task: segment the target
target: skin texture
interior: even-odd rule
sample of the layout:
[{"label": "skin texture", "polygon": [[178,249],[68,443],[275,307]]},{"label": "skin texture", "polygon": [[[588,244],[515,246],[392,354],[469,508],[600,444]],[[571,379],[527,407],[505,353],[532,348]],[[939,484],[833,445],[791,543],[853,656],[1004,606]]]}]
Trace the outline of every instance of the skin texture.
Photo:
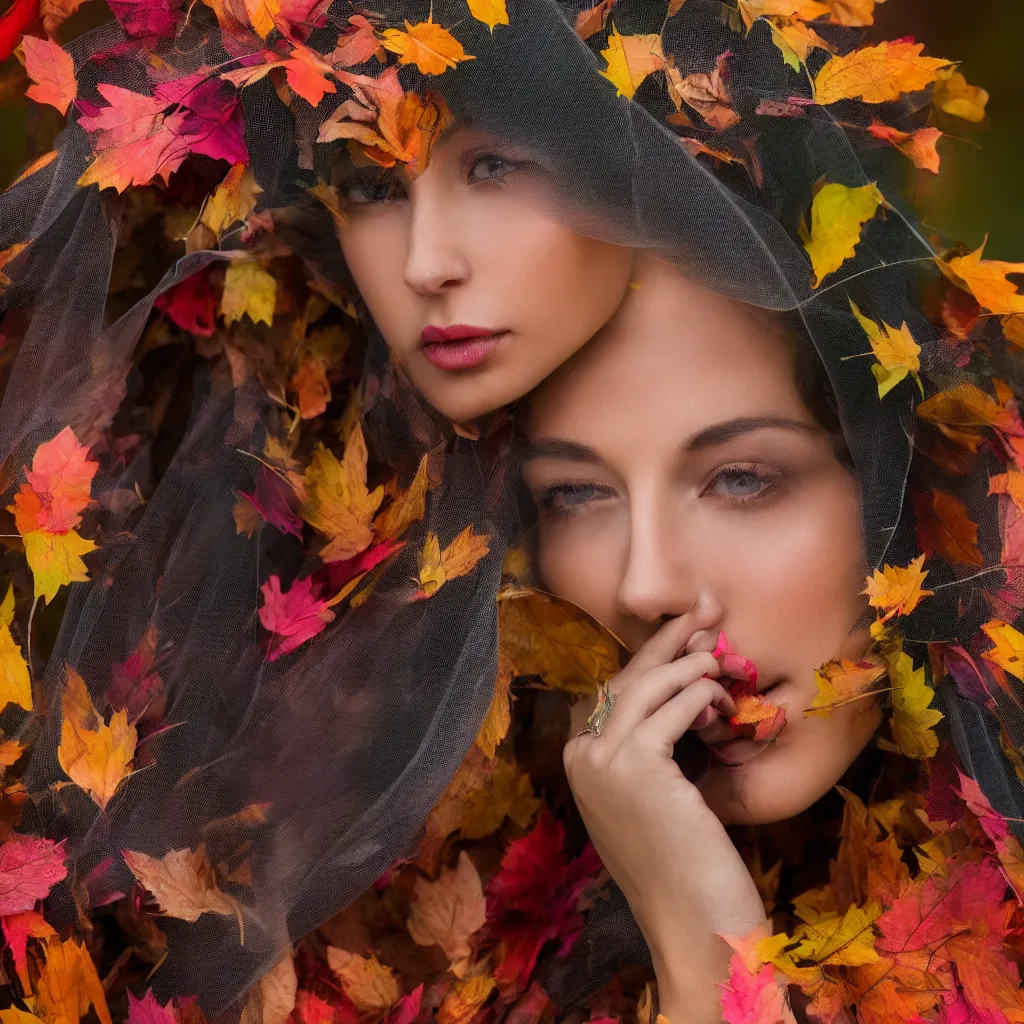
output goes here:
[{"label": "skin texture", "polygon": [[[575,233],[566,223],[565,200],[557,201],[561,219],[555,217],[555,195],[550,181],[533,155],[465,128],[453,131],[435,146],[428,169],[411,183],[397,175],[364,168],[338,183],[349,222],[338,229],[341,245],[353,279],[400,367],[432,406],[453,421],[463,422],[521,398],[580,348],[610,319],[628,293],[635,260],[635,251]],[[506,333],[483,363],[471,369],[443,370],[424,358],[420,334],[426,326],[448,327],[459,323]]]},{"label": "skin texture", "polygon": [[[664,1012],[672,1019],[720,1021],[716,980],[725,976],[728,951],[717,935],[747,933],[764,919],[760,898],[723,825],[778,821],[802,812],[834,785],[867,743],[881,720],[875,700],[856,701],[825,716],[803,717],[816,692],[813,669],[839,655],[858,658],[870,643],[867,631],[853,629],[864,609],[865,562],[857,481],[836,458],[831,438],[805,407],[795,383],[791,348],[782,336],[737,303],[701,291],[666,266],[647,260],[638,270],[639,286],[605,330],[531,397],[527,413],[525,478],[540,511],[537,569],[546,588],[578,604],[614,631],[636,654],[611,687],[620,697],[599,738],[587,735],[570,740],[564,752],[569,781],[593,842],[629,901],[652,950]],[[689,728],[710,745],[730,739],[729,705],[712,652],[720,629],[726,631],[734,651],[755,661],[765,698],[787,708],[787,725],[773,744],[737,741],[720,750],[740,769],[714,768],[694,787],[671,759],[674,742]],[[793,425],[740,429],[737,420],[777,417]]]}]

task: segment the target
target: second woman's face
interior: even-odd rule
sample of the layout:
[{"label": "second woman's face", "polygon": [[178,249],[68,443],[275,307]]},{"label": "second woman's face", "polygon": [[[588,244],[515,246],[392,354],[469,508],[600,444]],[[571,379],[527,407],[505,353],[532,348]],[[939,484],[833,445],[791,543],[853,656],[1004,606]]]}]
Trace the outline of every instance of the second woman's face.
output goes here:
[{"label": "second woman's face", "polygon": [[555,194],[543,170],[532,156],[466,129],[458,129],[436,146],[427,170],[412,182],[371,169],[355,170],[339,185],[349,222],[338,230],[348,267],[372,317],[410,380],[436,409],[457,423],[476,417],[522,397],[588,341],[609,320],[629,290],[634,257],[632,250],[579,235],[555,217]]},{"label": "second woman's face", "polygon": [[755,661],[765,699],[787,710],[787,725],[771,744],[733,738],[728,722],[719,719],[697,733],[716,757],[700,788],[709,804],[725,822],[763,823],[791,817],[830,790],[864,747],[879,724],[880,712],[874,700],[857,701],[823,716],[804,717],[816,694],[814,669],[839,655],[857,659],[868,645],[867,630],[852,631],[864,609],[865,562],[858,484],[834,453],[832,439],[815,420],[799,395],[786,341],[733,302],[700,291],[670,269],[649,264],[639,276],[640,286],[601,335],[530,398],[524,475],[540,512],[538,567],[544,586],[594,615],[635,650],[667,619],[691,612],[700,621],[686,652],[712,650],[722,629],[734,651]]}]

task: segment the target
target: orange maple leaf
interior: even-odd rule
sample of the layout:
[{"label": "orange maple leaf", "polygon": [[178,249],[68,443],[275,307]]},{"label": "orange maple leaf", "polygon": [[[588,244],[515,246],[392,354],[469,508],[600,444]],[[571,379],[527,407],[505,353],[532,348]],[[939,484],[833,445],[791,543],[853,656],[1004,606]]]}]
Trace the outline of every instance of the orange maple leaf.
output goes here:
[{"label": "orange maple leaf", "polygon": [[619,33],[613,23],[606,48],[600,54],[605,59],[606,67],[599,74],[615,86],[617,95],[631,100],[642,83],[649,75],[667,67],[660,35],[656,33],[624,36]]},{"label": "orange maple leaf", "polygon": [[194,922],[205,913],[237,917],[241,928],[240,911],[235,901],[218,887],[204,847],[200,845],[196,850],[187,849],[171,850],[159,859],[137,851],[122,851],[125,862],[132,873],[158,903],[161,913],[185,921]]},{"label": "orange maple leaf", "polygon": [[352,1001],[360,1012],[380,1017],[396,1003],[399,997],[399,986],[393,970],[383,964],[374,956],[367,957],[328,945],[327,952],[328,966],[339,980],[346,996]]},{"label": "orange maple leaf", "polygon": [[860,99],[867,103],[878,103],[896,101],[902,93],[923,89],[936,80],[939,70],[950,65],[948,60],[922,56],[924,44],[902,41],[886,41],[842,55],[833,57],[824,64],[814,80],[814,99],[818,104],[827,105],[848,99]]},{"label": "orange maple leaf", "polygon": [[108,726],[94,707],[82,676],[70,666],[65,665],[65,684],[61,704],[63,718],[57,755],[60,766],[73,782],[87,792],[100,809],[104,810],[123,780],[129,775],[137,741],[137,730],[128,720],[127,711],[123,709],[114,713]]},{"label": "orange maple leaf", "polygon": [[985,659],[999,666],[1024,682],[1024,635],[1010,625],[994,618],[983,625],[982,629],[995,646],[981,654]]},{"label": "orange maple leaf", "polygon": [[844,658],[826,663],[815,671],[817,693],[812,704],[805,714],[818,714],[825,713],[861,695],[871,691],[875,683],[886,675],[886,667],[883,661],[875,656],[869,655],[856,662]]},{"label": "orange maple leaf", "polygon": [[72,938],[62,941],[58,938],[53,938],[45,944],[45,963],[40,973],[34,993],[38,1008],[44,1019],[52,1024],[78,1024],[85,1011],[92,1005],[101,1024],[113,1024],[104,991],[95,966],[85,945]]},{"label": "orange maple leaf", "polygon": [[977,543],[978,525],[970,519],[965,505],[956,498],[933,487],[930,496],[912,494],[913,506],[916,518],[918,545],[927,557],[936,554],[956,564],[974,566],[981,566],[985,562]]},{"label": "orange maple leaf", "polygon": [[437,1011],[437,1024],[469,1024],[483,1004],[490,996],[496,985],[495,979],[488,974],[477,974],[459,981],[448,991]]},{"label": "orange maple leaf", "polygon": [[883,612],[881,621],[887,621],[895,616],[910,614],[925,596],[933,596],[933,592],[921,588],[928,571],[922,568],[925,557],[922,553],[906,567],[885,565],[882,570],[875,569],[871,577],[867,577],[867,586],[862,593],[869,595],[869,605]]},{"label": "orange maple leaf", "polygon": [[28,483],[21,486],[9,510],[14,512],[17,527],[22,536],[39,529],[54,533],[65,533],[81,524],[81,513],[90,503],[91,483],[99,464],[89,458],[89,449],[79,443],[72,428],[66,426],[57,436],[39,446],[33,458],[31,469],[25,467]]},{"label": "orange maple leaf", "polygon": [[374,532],[376,541],[396,540],[415,522],[422,520],[426,511],[426,495],[429,485],[428,462],[430,456],[424,455],[421,459],[416,472],[408,488],[404,490],[397,491],[389,504],[378,515],[374,524]]},{"label": "orange maple leaf", "polygon": [[76,97],[77,87],[73,57],[56,42],[27,35],[22,40],[26,71],[35,84],[26,90],[26,96],[39,103],[53,105],[62,115],[66,115],[68,108]]},{"label": "orange maple leaf", "polygon": [[438,75],[464,61],[476,58],[466,54],[462,45],[448,30],[431,21],[414,24],[405,21],[405,30],[391,28],[384,31],[382,41],[384,48],[399,55],[399,64],[414,64],[421,73]]},{"label": "orange maple leaf", "polygon": [[327,362],[322,356],[307,354],[300,362],[289,383],[290,389],[296,393],[301,419],[311,419],[323,414],[331,398],[331,388],[326,376]]},{"label": "orange maple leaf", "polygon": [[767,741],[775,738],[785,725],[786,717],[785,709],[775,705],[756,693],[744,693],[733,697],[738,711],[727,720],[736,735],[749,737],[759,742]]},{"label": "orange maple leaf", "polygon": [[486,902],[479,874],[467,851],[460,851],[456,867],[443,869],[437,881],[431,882],[421,876],[417,877],[407,923],[409,935],[419,945],[439,945],[451,962],[461,961],[470,956],[472,949],[469,939],[486,923]]},{"label": "orange maple leaf", "polygon": [[489,551],[490,535],[476,534],[471,523],[442,550],[437,535],[432,532],[428,532],[423,548],[418,557],[419,566],[417,598],[430,597],[448,581],[468,574]]},{"label": "orange maple leaf", "polygon": [[940,170],[940,156],[937,150],[937,143],[943,134],[939,129],[932,127],[918,129],[912,133],[904,132],[880,122],[875,122],[867,128],[874,137],[890,142],[913,162],[916,167],[938,174]]},{"label": "orange maple leaf", "polygon": [[1024,264],[995,260],[984,260],[982,256],[987,240],[987,236],[979,248],[968,255],[954,257],[946,261],[937,258],[938,266],[949,279],[972,294],[981,306],[997,314],[1009,314],[1024,313],[1024,295],[1019,292],[1017,284],[1009,279],[1007,275],[1024,273]]}]

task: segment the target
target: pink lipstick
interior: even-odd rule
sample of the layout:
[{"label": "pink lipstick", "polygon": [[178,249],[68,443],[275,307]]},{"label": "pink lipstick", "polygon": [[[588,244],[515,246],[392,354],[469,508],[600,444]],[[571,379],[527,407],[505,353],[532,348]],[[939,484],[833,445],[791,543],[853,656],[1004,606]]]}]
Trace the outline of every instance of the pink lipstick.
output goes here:
[{"label": "pink lipstick", "polygon": [[446,327],[428,326],[423,329],[420,342],[424,357],[433,365],[443,370],[458,371],[473,369],[483,363],[499,344],[507,332],[468,325],[457,324]]}]

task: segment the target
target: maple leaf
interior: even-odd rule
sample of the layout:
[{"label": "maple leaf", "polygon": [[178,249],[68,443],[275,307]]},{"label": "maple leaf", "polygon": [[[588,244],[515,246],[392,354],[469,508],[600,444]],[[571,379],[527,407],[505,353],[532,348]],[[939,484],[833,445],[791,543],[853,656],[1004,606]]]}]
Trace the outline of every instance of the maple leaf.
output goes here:
[{"label": "maple leaf", "polygon": [[374,523],[374,534],[377,541],[396,540],[415,522],[422,520],[426,511],[426,494],[429,486],[428,455],[424,455],[421,459],[416,472],[408,488],[397,493],[386,508],[381,511]]},{"label": "maple leaf", "polygon": [[457,535],[442,551],[436,534],[428,532],[422,551],[418,557],[419,568],[417,597],[430,597],[446,582],[468,574],[489,551],[490,535],[474,533],[474,528],[471,523]]},{"label": "maple leaf", "polygon": [[60,766],[73,782],[87,792],[103,812],[123,780],[128,776],[137,741],[137,730],[128,720],[125,710],[114,712],[108,725],[94,708],[83,677],[70,666],[65,665],[65,684],[61,703],[63,718],[57,755]]},{"label": "maple leaf", "polygon": [[246,315],[255,323],[272,324],[275,310],[277,293],[277,280],[261,267],[257,260],[239,260],[230,262],[225,273],[223,292],[219,312],[227,324],[234,323]]},{"label": "maple leaf", "polygon": [[802,226],[801,231],[804,247],[810,258],[814,275],[813,286],[818,287],[825,276],[839,269],[845,260],[852,257],[859,242],[864,224],[874,217],[878,209],[886,201],[875,183],[853,188],[835,183],[827,183],[818,190],[812,201],[810,229]]},{"label": "maple leaf", "polygon": [[997,314],[1011,314],[1024,313],[1024,295],[1020,294],[1017,286],[1007,275],[1024,273],[1024,263],[1014,263],[996,260],[986,260],[982,257],[987,240],[987,236],[979,248],[968,255],[954,257],[946,261],[937,258],[938,266],[953,282],[971,293],[981,306]]},{"label": "maple leaf", "polygon": [[148,988],[141,999],[136,998],[129,989],[128,994],[128,1013],[125,1024],[177,1024],[177,1019],[173,1011],[171,1001],[166,1005],[161,1005],[154,994],[152,988]]},{"label": "maple leaf", "polygon": [[1024,682],[1024,635],[1012,626],[999,620],[993,619],[983,625],[982,629],[995,646],[987,651],[982,652],[982,657],[1002,668]]},{"label": "maple leaf", "polygon": [[443,869],[437,882],[430,882],[421,877],[417,877],[407,924],[410,937],[419,945],[439,945],[450,961],[460,961],[470,956],[472,950],[469,940],[486,922],[486,903],[479,873],[464,849],[460,854],[455,868]]},{"label": "maple leaf", "polygon": [[774,705],[766,699],[755,693],[744,693],[733,697],[738,711],[727,720],[735,735],[748,737],[760,742],[766,742],[776,737],[785,725],[786,717],[785,708]]},{"label": "maple leaf", "polygon": [[208,337],[214,333],[217,310],[217,301],[210,286],[208,275],[204,272],[199,272],[186,278],[160,295],[155,302],[155,307],[163,312],[177,326],[188,333]]},{"label": "maple leaf", "polygon": [[218,887],[203,844],[195,850],[187,848],[168,851],[164,856],[157,858],[138,851],[122,851],[122,855],[130,871],[156,901],[162,914],[185,921],[194,922],[205,913],[238,917],[241,926],[240,911],[235,901]]},{"label": "maple leaf", "polygon": [[384,488],[379,486],[371,492],[367,486],[367,470],[368,454],[361,427],[357,424],[349,436],[341,462],[321,444],[316,447],[304,477],[304,482],[308,496],[302,508],[303,518],[331,540],[320,553],[325,562],[344,561],[362,552],[372,543],[374,535],[371,525],[384,497]]},{"label": "maple leaf", "polygon": [[923,567],[925,555],[921,554],[905,567],[885,565],[882,570],[875,569],[866,581],[867,585],[863,593],[869,596],[869,605],[883,612],[881,621],[885,622],[896,616],[909,615],[926,596],[933,596],[933,592],[922,589],[922,585],[928,573]]},{"label": "maple leaf", "polygon": [[936,554],[955,564],[974,566],[981,566],[985,562],[977,543],[978,525],[969,518],[966,506],[954,497],[933,487],[930,497],[914,492],[911,496],[915,515],[918,547],[929,557]]},{"label": "maple leaf", "polygon": [[600,72],[601,76],[613,84],[616,89],[616,95],[632,100],[638,88],[649,75],[666,67],[666,60],[662,49],[661,36],[656,34],[621,36],[613,23],[606,48],[600,52],[606,63],[605,69]]},{"label": "maple leaf", "polygon": [[232,166],[223,180],[203,206],[200,222],[211,231],[218,242],[224,232],[235,223],[245,222],[254,211],[257,197],[263,190],[256,182],[253,172],[245,163],[237,163]]},{"label": "maple leaf", "polygon": [[243,1010],[239,1024],[286,1024],[296,1004],[298,981],[293,952],[289,947],[273,968],[264,975],[250,993],[246,1006]]},{"label": "maple leaf", "polygon": [[327,962],[330,969],[339,980],[345,994],[361,1012],[378,1016],[382,1015],[396,1003],[399,997],[399,986],[393,970],[379,962],[375,956],[366,957],[328,945],[327,952]]},{"label": "maple leaf", "polygon": [[551,688],[579,694],[593,694],[599,685],[606,682],[620,670],[620,645],[613,635],[598,624],[575,605],[528,587],[512,585],[502,587],[498,595],[500,651],[509,663],[513,674],[525,676],[540,675]]},{"label": "maple leaf", "polygon": [[317,596],[312,577],[297,578],[288,591],[281,591],[280,578],[276,575],[271,575],[266,583],[260,587],[265,602],[257,613],[261,623],[272,635],[266,659],[272,661],[296,649],[308,640],[320,633],[335,617],[326,600]]},{"label": "maple leaf", "polygon": [[476,745],[489,757],[494,756],[496,749],[507,733],[511,723],[511,705],[510,691],[513,675],[511,668],[507,660],[499,653],[498,669],[494,692],[487,713],[476,738]]},{"label": "maple leaf", "polygon": [[937,108],[945,113],[973,123],[982,123],[985,118],[985,108],[990,96],[985,89],[969,84],[963,74],[954,67],[939,70],[933,93],[933,103]]},{"label": "maple leaf", "polygon": [[872,690],[876,682],[886,675],[886,665],[872,655],[856,662],[844,659],[829,662],[815,670],[816,696],[805,714],[819,714],[826,713],[852,699]]},{"label": "maple leaf", "polygon": [[322,356],[307,353],[301,359],[289,383],[289,387],[297,396],[301,419],[311,419],[323,414],[331,398],[331,388],[326,376],[327,362]]},{"label": "maple leaf", "polygon": [[0,61],[6,60],[13,52],[22,40],[26,31],[40,18],[39,0],[16,0],[0,16]]},{"label": "maple leaf", "polygon": [[295,510],[298,497],[292,482],[284,475],[265,465],[261,465],[257,474],[255,488],[252,493],[239,492],[240,496],[248,501],[264,520],[277,528],[280,532],[301,538],[302,522]]},{"label": "maple leaf", "polygon": [[879,122],[875,122],[867,129],[874,137],[890,142],[913,162],[916,167],[938,174],[940,170],[940,157],[936,146],[943,133],[939,129],[932,127],[923,128],[910,133],[904,132]]},{"label": "maple leaf", "polygon": [[761,17],[796,18],[806,20],[813,20],[828,15],[830,11],[828,6],[815,0],[739,0],[739,8],[744,24],[748,31],[752,28],[755,21]]},{"label": "maple leaf", "polygon": [[43,939],[56,937],[56,932],[38,912],[30,910],[21,913],[5,915],[2,919],[3,934],[15,964],[15,968],[24,993],[31,992],[31,987],[27,957],[27,943],[29,938]]},{"label": "maple leaf", "polygon": [[348,17],[348,29],[339,35],[336,48],[327,58],[328,63],[337,68],[346,68],[366,62],[375,55],[383,60],[384,52],[371,22],[364,15],[354,14]]},{"label": "maple leaf", "polygon": [[876,940],[871,926],[882,913],[882,904],[875,901],[864,907],[850,905],[843,915],[824,917],[804,927],[801,940],[794,953],[797,959],[810,961],[818,965],[843,966],[854,967],[876,962],[879,958],[874,946]]},{"label": "maple leaf", "polygon": [[831,9],[830,16],[830,22],[850,27],[865,27],[874,24],[874,11],[876,0],[827,0]]},{"label": "maple leaf", "polygon": [[9,510],[14,512],[18,529],[22,535],[38,530],[45,530],[51,533],[65,533],[81,523],[81,513],[90,503],[91,483],[99,464],[89,458],[89,449],[79,443],[72,429],[66,426],[58,435],[38,447],[33,458],[31,469],[25,467],[28,483],[22,486]]},{"label": "maple leaf", "polygon": [[316,107],[326,94],[337,92],[336,84],[325,76],[332,73],[332,67],[322,60],[315,51],[294,43],[291,56],[281,64],[286,72],[287,81],[292,90],[312,106]]},{"label": "maple leaf", "polygon": [[111,9],[118,21],[129,36],[156,36],[173,37],[177,26],[177,11],[181,4],[181,0],[108,0]]},{"label": "maple leaf", "polygon": [[31,711],[33,706],[30,677],[27,664],[19,646],[14,640],[7,621],[0,625],[0,710],[13,703],[27,711]]},{"label": "maple leaf", "polygon": [[22,835],[14,833],[8,841],[0,845],[0,916],[13,915],[32,910],[37,901],[47,898],[52,887],[66,877],[67,869],[64,859],[63,843],[56,843],[51,840]]},{"label": "maple leaf", "polygon": [[35,596],[49,602],[55,597],[60,587],[75,582],[83,582],[89,579],[87,568],[81,556],[95,550],[96,546],[93,541],[82,538],[73,530],[63,534],[54,534],[44,530],[38,530],[23,536],[26,558],[33,575]]},{"label": "maple leaf", "polygon": [[1009,847],[1010,830],[1005,818],[995,810],[975,779],[962,773],[958,768],[957,771],[960,785],[957,791],[965,801],[968,807],[978,820],[986,834],[999,852],[1006,852]]},{"label": "maple leaf", "polygon": [[422,74],[438,75],[464,61],[476,58],[466,54],[462,45],[446,29],[431,21],[414,24],[405,21],[405,30],[391,28],[383,31],[382,44],[385,49],[398,55],[400,65],[414,64]]},{"label": "maple leaf", "polygon": [[496,26],[510,24],[505,0],[468,0],[469,11],[475,19],[487,25],[492,33]]},{"label": "maple leaf", "polygon": [[103,987],[87,948],[71,937],[62,943],[58,937],[46,943],[45,963],[37,981],[34,993],[37,1007],[48,1024],[76,1024],[91,1004],[101,1024],[112,1024]]},{"label": "maple leaf", "polygon": [[897,745],[906,756],[921,758],[929,758],[934,756],[938,749],[938,739],[932,727],[943,719],[942,712],[930,707],[935,691],[926,683],[924,666],[914,669],[912,658],[901,650],[889,661],[889,677],[893,687],[891,695],[893,713],[892,718],[892,732]]},{"label": "maple leaf", "polygon": [[822,66],[814,80],[814,99],[819,105],[827,105],[847,99],[860,99],[867,103],[883,103],[897,100],[901,94],[923,89],[936,80],[939,70],[950,65],[948,60],[922,56],[924,44],[900,40],[886,41],[856,50],[849,54],[833,57]]},{"label": "maple leaf", "polygon": [[36,102],[53,106],[64,116],[76,96],[77,88],[73,58],[58,44],[50,40],[44,40],[27,35],[22,42],[26,71],[35,84],[26,90],[26,96]]},{"label": "maple leaf", "polygon": [[729,54],[723,53],[717,57],[714,69],[708,73],[694,73],[683,76],[674,65],[665,66],[668,93],[677,111],[681,111],[684,103],[701,115],[703,119],[717,131],[723,131],[739,122],[740,116],[732,107],[732,101],[726,81],[726,64]]},{"label": "maple leaf", "polygon": [[111,667],[111,681],[106,694],[107,703],[115,711],[124,709],[133,723],[144,732],[157,727],[161,724],[166,707],[166,688],[159,674],[154,670],[157,636],[156,628],[151,622],[134,650],[124,662],[116,663]]},{"label": "maple leaf", "polygon": [[765,963],[754,973],[749,969],[740,955],[734,953],[729,962],[729,975],[719,1000],[724,1024],[788,1024],[794,1020],[787,1001],[784,986],[776,979],[774,965]]},{"label": "maple leaf", "polygon": [[438,1009],[436,1019],[438,1024],[469,1024],[494,990],[496,983],[495,977],[485,974],[477,974],[458,981],[452,987],[446,994]]},{"label": "maple leaf", "polygon": [[584,10],[577,15],[575,26],[575,30],[580,39],[585,41],[605,28],[606,24],[615,0],[600,0],[596,5]]},{"label": "maple leaf", "polygon": [[850,305],[856,319],[867,335],[877,362],[871,368],[877,382],[879,397],[883,399],[888,392],[905,378],[908,373],[913,373],[920,388],[920,380],[917,376],[920,369],[920,347],[915,341],[905,320],[898,330],[884,321],[879,325],[873,320],[863,315],[851,298]]}]

